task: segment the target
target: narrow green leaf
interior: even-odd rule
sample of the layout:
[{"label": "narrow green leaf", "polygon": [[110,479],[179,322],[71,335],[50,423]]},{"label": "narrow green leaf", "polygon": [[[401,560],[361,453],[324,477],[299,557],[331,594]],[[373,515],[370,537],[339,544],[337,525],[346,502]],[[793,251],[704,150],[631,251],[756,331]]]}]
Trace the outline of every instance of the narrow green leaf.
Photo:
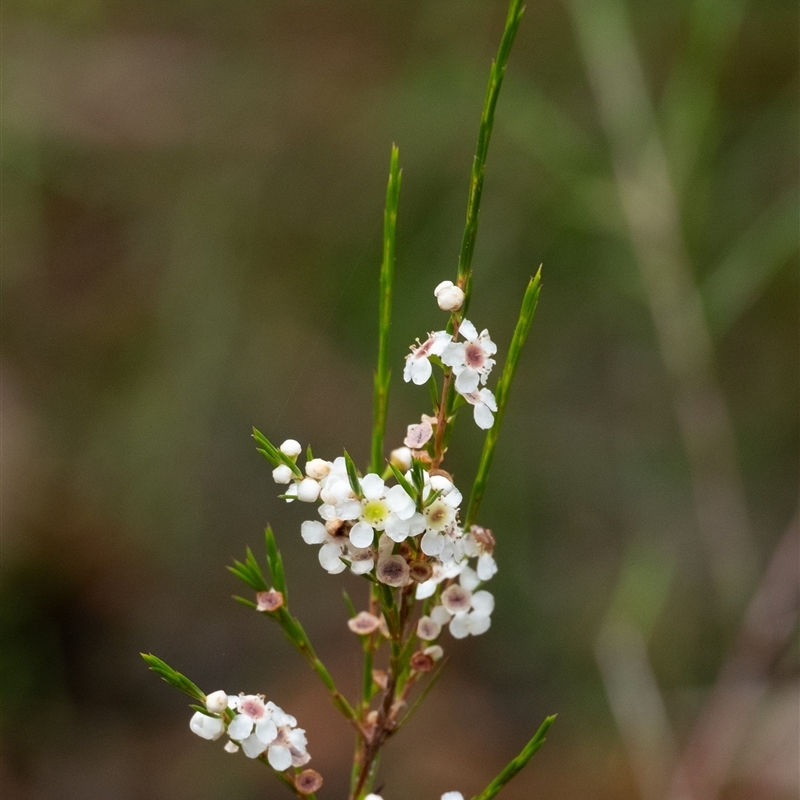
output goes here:
[{"label": "narrow green leaf", "polygon": [[343,590],[343,598],[351,618],[355,617],[358,613],[349,595],[346,590]]},{"label": "narrow green leaf", "polygon": [[409,496],[416,502],[417,497],[418,495],[413,486],[408,481],[401,471],[390,462],[389,465],[393,475],[397,481],[404,489]]},{"label": "narrow green leaf", "polygon": [[258,607],[257,604],[247,599],[240,596],[231,596],[235,601],[252,609],[256,611]]},{"label": "narrow green leaf", "polygon": [[488,480],[488,475],[508,401],[509,393],[525,341],[533,321],[539,297],[541,284],[541,266],[527,286],[519,316],[496,392],[497,411],[493,425],[487,432],[476,477],[472,489],[464,526],[467,530],[475,522]]},{"label": "narrow green leaf", "polygon": [[147,664],[149,668],[162,678],[166,682],[193,698],[201,702],[205,702],[205,695],[196,685],[183,675],[172,668],[159,658],[151,654],[140,653],[140,654]]},{"label": "narrow green leaf", "polygon": [[388,353],[389,332],[391,321],[391,304],[396,242],[396,227],[401,179],[398,148],[393,145],[391,153],[389,177],[387,187],[384,217],[383,252],[380,274],[379,323],[379,341],[377,369],[374,378],[373,428],[371,444],[371,457],[370,472],[377,473],[383,460],[382,450],[385,433],[390,375]]},{"label": "narrow green leaf", "polygon": [[524,767],[543,744],[547,733],[557,716],[553,715],[546,718],[534,736],[528,743],[519,755],[511,761],[480,795],[476,796],[473,800],[490,800],[495,797],[506,784]]},{"label": "narrow green leaf", "polygon": [[465,225],[458,265],[458,284],[465,292],[466,297],[461,312],[462,318],[467,312],[471,291],[471,267],[478,227],[478,220],[486,161],[494,120],[495,109],[512,45],[524,11],[522,0],[511,0],[509,7],[504,30],[496,58],[491,68],[480,124],[477,144],[471,175]]},{"label": "narrow green leaf", "polygon": [[265,530],[265,536],[267,559],[271,580],[273,585],[276,590],[282,593],[284,599],[284,603],[288,603],[288,594],[282,557],[278,549],[272,528],[269,525]]},{"label": "narrow green leaf", "polygon": [[276,467],[281,464],[289,466],[295,476],[300,479],[304,477],[303,473],[293,460],[276,447],[257,429],[253,428],[253,437],[260,446],[257,450],[268,459],[273,466]]},{"label": "narrow green leaf", "polygon": [[363,494],[360,483],[357,469],[352,459],[346,450],[344,454],[348,479],[352,490],[356,497],[361,498]]}]

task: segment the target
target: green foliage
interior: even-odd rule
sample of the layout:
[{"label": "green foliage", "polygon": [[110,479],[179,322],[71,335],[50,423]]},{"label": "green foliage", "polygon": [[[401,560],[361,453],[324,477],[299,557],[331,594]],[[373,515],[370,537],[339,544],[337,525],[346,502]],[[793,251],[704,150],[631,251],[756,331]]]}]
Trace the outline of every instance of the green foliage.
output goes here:
[{"label": "green foliage", "polygon": [[205,694],[192,682],[182,674],[172,668],[159,658],[151,654],[140,653],[150,669],[158,675],[166,682],[196,700],[201,702],[205,702]]}]

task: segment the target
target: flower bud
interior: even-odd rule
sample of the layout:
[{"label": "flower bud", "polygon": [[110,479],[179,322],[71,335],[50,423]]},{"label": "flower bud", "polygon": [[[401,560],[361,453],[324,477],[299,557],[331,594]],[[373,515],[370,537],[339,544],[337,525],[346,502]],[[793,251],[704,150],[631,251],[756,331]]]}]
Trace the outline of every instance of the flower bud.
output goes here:
[{"label": "flower bud", "polygon": [[305,470],[307,477],[320,481],[329,474],[331,467],[330,463],[320,458],[314,458],[306,463]]},{"label": "flower bud", "polygon": [[417,651],[411,656],[410,663],[411,669],[422,674],[430,671],[434,668],[434,660],[428,655],[421,651]]},{"label": "flower bud", "polygon": [[222,719],[208,716],[200,712],[196,712],[192,717],[190,721],[190,729],[196,734],[202,738],[209,740],[216,740],[225,732],[225,724]]},{"label": "flower bud", "polygon": [[261,612],[271,612],[275,611],[283,605],[283,597],[282,593],[274,589],[266,591],[258,592],[256,596],[257,604],[257,610]]},{"label": "flower bud", "polygon": [[323,780],[321,775],[313,769],[307,769],[294,777],[294,782],[296,790],[302,795],[309,795],[318,791],[323,786]]},{"label": "flower bud", "polygon": [[293,459],[298,457],[302,452],[302,447],[299,442],[293,439],[287,439],[280,445],[280,449],[284,454]]},{"label": "flower bud", "polygon": [[205,703],[207,710],[211,713],[217,714],[223,712],[228,706],[228,696],[226,692],[222,690],[218,690],[207,696]]},{"label": "flower bud", "polygon": [[315,502],[319,496],[320,490],[320,486],[318,482],[311,478],[305,478],[298,484],[297,491],[297,496],[300,501],[307,502]]},{"label": "flower bud", "polygon": [[293,474],[291,468],[287,465],[281,464],[272,471],[272,476],[275,483],[280,484],[288,484],[291,482]]},{"label": "flower bud", "polygon": [[401,447],[391,451],[390,456],[390,460],[391,464],[401,471],[404,472],[412,468],[412,455],[410,449],[407,447]]},{"label": "flower bud", "polygon": [[444,653],[443,648],[439,645],[432,645],[426,648],[425,648],[423,652],[434,660],[434,662],[439,661],[443,657]]},{"label": "flower bud", "polygon": [[434,294],[437,300],[440,309],[447,311],[457,311],[462,307],[465,297],[463,290],[449,281],[443,281],[435,289]]}]

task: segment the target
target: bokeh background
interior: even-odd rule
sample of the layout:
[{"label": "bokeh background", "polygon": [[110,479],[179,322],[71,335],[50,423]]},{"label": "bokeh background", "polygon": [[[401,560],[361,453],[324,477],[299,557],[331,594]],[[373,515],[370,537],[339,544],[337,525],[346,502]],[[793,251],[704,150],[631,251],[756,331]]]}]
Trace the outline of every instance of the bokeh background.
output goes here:
[{"label": "bokeh background", "polygon": [[[399,380],[403,354],[415,337],[443,324],[431,290],[455,273],[471,161],[488,70],[506,16],[503,0],[132,2],[128,0],[8,0],[3,18],[3,334],[2,787],[8,800],[279,798],[286,792],[263,767],[190,735],[185,698],[147,672],[137,652],[153,651],[205,688],[264,692],[296,715],[309,732],[312,763],[327,779],[320,798],[343,798],[352,741],[311,674],[274,628],[228,598],[240,589],[224,567],[249,544],[261,555],[263,525],[273,523],[287,561],[294,604],[324,659],[346,688],[356,686],[357,644],[346,630],[342,586],[359,598],[360,582],[326,576],[298,535],[304,509],[282,505],[248,434],[254,424],[277,442],[292,435],[332,459],[345,446],[363,464],[368,453],[383,201],[391,142],[399,144],[403,171],[391,354],[395,368],[388,440],[396,444],[426,406],[427,393]],[[560,712],[545,748],[502,795],[512,799],[701,800],[798,797],[797,477],[798,447],[798,16],[795,2],[727,0],[545,0],[528,4],[499,103],[476,251],[472,318],[506,349],[526,280],[543,263],[543,293],[508,413],[481,517],[498,537],[497,607],[490,634],[450,645],[449,669],[412,725],[388,747],[382,773],[387,800],[433,799],[449,788],[477,794],[549,713]],[[471,483],[482,439],[468,423],[455,436],[451,466],[460,485]]]}]

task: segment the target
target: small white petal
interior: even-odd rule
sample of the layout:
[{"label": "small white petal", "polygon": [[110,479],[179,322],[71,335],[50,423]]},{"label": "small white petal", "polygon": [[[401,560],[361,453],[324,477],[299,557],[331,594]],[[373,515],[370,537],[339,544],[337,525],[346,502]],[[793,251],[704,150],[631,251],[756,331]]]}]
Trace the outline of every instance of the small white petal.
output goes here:
[{"label": "small white petal", "polygon": [[453,637],[459,639],[467,637],[470,633],[470,625],[467,613],[463,613],[455,616],[450,623],[450,632]]},{"label": "small white petal", "polygon": [[458,791],[452,791],[444,793],[441,797],[441,800],[464,800],[462,793]]},{"label": "small white petal", "polygon": [[321,546],[318,556],[320,564],[331,574],[335,574],[344,570],[346,566],[340,559],[342,552],[341,545],[337,542],[330,542]]},{"label": "small white petal", "polygon": [[269,747],[268,756],[268,760],[271,766],[277,771],[281,772],[291,767],[292,760],[290,751],[288,747],[281,745],[273,745]]},{"label": "small white petal", "polygon": [[359,575],[368,573],[374,568],[374,559],[364,559],[362,560],[353,561],[351,565],[351,571],[355,574]]},{"label": "small white petal", "polygon": [[404,378],[407,371],[409,376],[406,381],[410,380],[416,385],[423,385],[428,381],[432,373],[432,367],[427,358],[413,359],[407,361],[404,373]]},{"label": "small white petal", "polygon": [[251,734],[253,727],[253,719],[244,714],[238,714],[233,720],[228,727],[228,734],[230,738],[240,741],[244,740]]},{"label": "small white petal", "polygon": [[426,528],[426,522],[424,517],[420,512],[416,512],[407,522],[409,530],[409,535],[414,536],[424,532]]},{"label": "small white petal", "polygon": [[306,521],[301,524],[301,535],[304,541],[308,544],[321,544],[326,541],[328,535],[324,525],[320,522],[315,520],[313,521]]},{"label": "small white petal", "polygon": [[485,553],[478,557],[477,574],[481,581],[486,581],[491,579],[498,570],[497,565],[492,555]]},{"label": "small white petal", "polygon": [[420,544],[423,553],[429,556],[436,556],[441,554],[445,543],[444,541],[444,537],[439,535],[436,531],[432,531],[428,530],[422,538]]},{"label": "small white petal", "polygon": [[465,367],[457,376],[455,384],[456,391],[463,395],[469,394],[477,390],[479,385],[480,377],[478,372],[470,367]]},{"label": "small white petal", "polygon": [[393,541],[399,543],[405,540],[409,534],[409,526],[407,521],[401,519],[395,514],[391,514],[387,519],[384,526],[384,531],[389,538]]},{"label": "small white petal", "polygon": [[465,346],[461,343],[449,342],[443,349],[441,356],[441,360],[446,366],[453,367],[463,367],[465,363]]},{"label": "small white petal", "polygon": [[477,573],[471,567],[466,566],[461,570],[459,582],[467,590],[472,591],[477,588],[480,582],[480,579]]},{"label": "small white petal", "polygon": [[229,753],[234,753],[238,752],[240,748],[234,742],[229,740],[224,747],[224,750]]},{"label": "small white petal", "polygon": [[472,595],[471,602],[472,609],[478,613],[488,616],[492,613],[495,603],[493,595],[489,592],[485,590],[481,590],[476,592]]},{"label": "small white petal", "polygon": [[444,606],[440,605],[434,607],[430,613],[430,618],[442,625],[446,624],[451,620],[451,615]]},{"label": "small white petal", "polygon": [[390,456],[390,461],[398,470],[405,471],[411,468],[412,460],[411,450],[407,447],[400,447],[391,451]]},{"label": "small white petal", "polygon": [[438,584],[435,579],[430,579],[419,584],[416,589],[416,599],[419,600],[425,599],[431,596],[435,593]]},{"label": "small white petal", "polygon": [[247,757],[252,759],[256,758],[260,755],[267,749],[268,745],[265,743],[254,734],[241,741],[241,746],[242,750]]},{"label": "small white petal", "polygon": [[269,744],[277,737],[278,733],[276,725],[272,718],[263,718],[256,724],[255,733],[262,742]]},{"label": "small white petal", "polygon": [[453,489],[453,482],[443,475],[431,475],[430,480],[431,489],[440,491],[445,495]]},{"label": "small white petal", "polygon": [[374,529],[368,524],[364,522],[358,522],[352,528],[349,535],[350,541],[355,547],[362,548],[368,547],[373,544],[374,534]]},{"label": "small white petal", "polygon": [[476,328],[473,323],[466,319],[461,322],[459,329],[459,333],[463,336],[463,338],[469,341],[473,341],[478,339],[478,333]]},{"label": "small white petal", "polygon": [[478,427],[484,430],[487,430],[492,427],[494,421],[494,417],[492,413],[486,405],[481,403],[474,406],[474,420]]},{"label": "small white petal", "polygon": [[473,612],[468,615],[470,632],[473,635],[480,635],[488,630],[491,624],[491,618],[487,615],[477,614]]},{"label": "small white petal", "polygon": [[492,411],[497,412],[497,406],[496,399],[493,393],[488,389],[485,388],[480,390],[479,395],[482,402]]},{"label": "small white petal", "polygon": [[307,737],[304,729],[296,728],[288,732],[288,738],[293,747],[301,751],[305,751],[307,744]]},{"label": "small white petal", "polygon": [[368,500],[379,499],[383,494],[385,486],[383,479],[378,474],[370,473],[363,477],[360,481],[364,497]]},{"label": "small white petal", "polygon": [[190,729],[197,735],[207,740],[215,740],[219,738],[225,730],[225,725],[222,719],[214,717],[210,717],[200,712],[195,712],[190,721]]},{"label": "small white petal", "polygon": [[336,514],[339,519],[346,520],[352,520],[357,519],[361,516],[362,510],[362,505],[357,499],[346,499],[336,505]]}]

